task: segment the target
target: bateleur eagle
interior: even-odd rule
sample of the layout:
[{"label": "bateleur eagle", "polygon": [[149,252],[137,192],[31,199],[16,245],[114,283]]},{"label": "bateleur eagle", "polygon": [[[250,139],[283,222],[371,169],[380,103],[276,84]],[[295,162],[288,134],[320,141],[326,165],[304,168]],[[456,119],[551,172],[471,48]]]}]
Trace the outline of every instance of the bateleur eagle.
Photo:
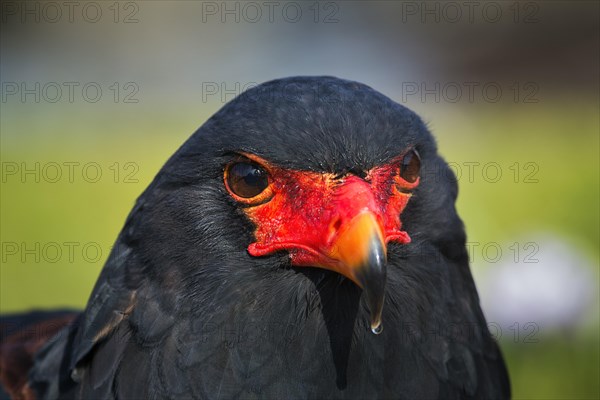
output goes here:
[{"label": "bateleur eagle", "polygon": [[[244,92],[211,117],[169,160],[137,202],[128,217],[84,311],[75,317],[57,334],[52,330],[32,347],[3,347],[3,380],[15,397],[46,399],[504,399],[510,397],[509,379],[499,348],[488,331],[469,268],[464,227],[456,212],[457,180],[437,152],[436,143],[419,116],[364,84],[328,77],[295,77],[271,81]],[[15,379],[10,357],[15,353],[28,359],[28,375]]]}]

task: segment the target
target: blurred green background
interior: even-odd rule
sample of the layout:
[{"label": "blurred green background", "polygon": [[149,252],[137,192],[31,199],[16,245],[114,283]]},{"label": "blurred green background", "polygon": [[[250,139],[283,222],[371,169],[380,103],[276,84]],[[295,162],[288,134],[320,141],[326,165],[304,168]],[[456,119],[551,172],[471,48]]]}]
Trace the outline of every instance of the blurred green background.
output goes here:
[{"label": "blurred green background", "polygon": [[[134,201],[173,152],[201,124],[244,87],[282,76],[327,74],[364,82],[420,113],[438,139],[440,151],[459,176],[460,193],[457,206],[467,228],[473,268],[485,312],[508,360],[515,398],[553,399],[600,398],[599,303],[599,83],[599,11],[597,2],[481,2],[471,17],[463,7],[460,16],[440,2],[430,2],[428,14],[421,2],[292,2],[303,14],[281,14],[289,2],[280,2],[271,19],[263,3],[256,3],[263,17],[239,2],[152,2],[97,2],[83,14],[87,2],[80,2],[70,19],[65,7],[60,17],[41,3],[30,2],[30,13],[23,14],[24,3],[12,1],[13,9],[2,5],[1,58],[1,223],[0,314],[38,308],[83,307],[114,241]],[[482,87],[502,90],[497,100]],[[502,10],[497,20],[481,11]],[[469,85],[475,88],[472,98],[467,95]],[[97,87],[103,92],[92,102]],[[70,100],[67,85],[75,87]]]}]

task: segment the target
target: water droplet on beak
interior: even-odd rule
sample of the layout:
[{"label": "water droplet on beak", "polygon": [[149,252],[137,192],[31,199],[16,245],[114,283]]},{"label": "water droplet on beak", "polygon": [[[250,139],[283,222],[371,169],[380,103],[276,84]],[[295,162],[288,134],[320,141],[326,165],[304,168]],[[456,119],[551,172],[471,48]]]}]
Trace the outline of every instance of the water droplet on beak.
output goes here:
[{"label": "water droplet on beak", "polygon": [[371,330],[373,334],[378,335],[383,331],[383,326],[380,322],[377,326],[373,326],[372,325]]}]

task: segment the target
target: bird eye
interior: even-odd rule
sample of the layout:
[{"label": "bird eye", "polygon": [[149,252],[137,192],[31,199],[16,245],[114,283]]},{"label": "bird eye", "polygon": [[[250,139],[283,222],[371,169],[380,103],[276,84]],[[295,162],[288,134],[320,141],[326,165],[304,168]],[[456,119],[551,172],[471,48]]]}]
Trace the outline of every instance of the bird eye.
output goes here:
[{"label": "bird eye", "polygon": [[249,199],[257,196],[265,190],[269,185],[269,181],[268,172],[259,165],[250,161],[246,161],[242,162],[236,162],[228,165],[225,172],[225,181],[228,189],[235,195],[245,199]]},{"label": "bird eye", "polygon": [[416,150],[412,149],[405,155],[403,159],[401,164],[399,173],[401,178],[410,183],[414,183],[418,179],[420,170],[420,159],[419,155]]}]

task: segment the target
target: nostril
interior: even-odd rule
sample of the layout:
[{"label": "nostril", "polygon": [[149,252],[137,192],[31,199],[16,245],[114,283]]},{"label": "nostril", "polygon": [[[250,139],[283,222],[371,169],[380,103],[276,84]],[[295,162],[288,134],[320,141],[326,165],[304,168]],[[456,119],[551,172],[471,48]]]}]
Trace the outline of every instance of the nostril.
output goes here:
[{"label": "nostril", "polygon": [[329,229],[326,241],[327,244],[331,244],[335,237],[336,237],[338,232],[342,225],[342,221],[340,217],[334,217],[329,225]]},{"label": "nostril", "polygon": [[342,218],[336,217],[332,223],[331,226],[333,231],[337,231],[340,229],[342,222],[341,223],[341,219]]}]

